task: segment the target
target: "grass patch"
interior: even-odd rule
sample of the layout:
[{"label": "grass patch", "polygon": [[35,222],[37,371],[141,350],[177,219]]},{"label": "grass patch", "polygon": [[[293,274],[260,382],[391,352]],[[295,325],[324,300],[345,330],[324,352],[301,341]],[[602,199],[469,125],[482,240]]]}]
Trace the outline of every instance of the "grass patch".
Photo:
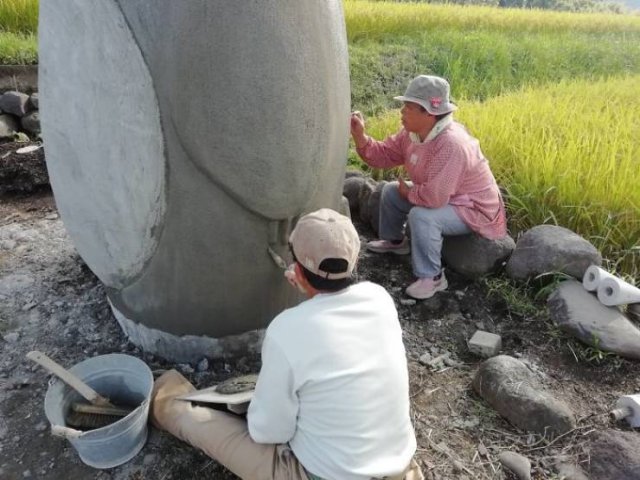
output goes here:
[{"label": "grass patch", "polygon": [[37,38],[35,34],[28,34],[5,32],[0,32],[0,64],[33,64],[37,63]]},{"label": "grass patch", "polygon": [[39,0],[0,0],[0,30],[6,32],[33,34],[37,32],[38,20],[38,14]]}]

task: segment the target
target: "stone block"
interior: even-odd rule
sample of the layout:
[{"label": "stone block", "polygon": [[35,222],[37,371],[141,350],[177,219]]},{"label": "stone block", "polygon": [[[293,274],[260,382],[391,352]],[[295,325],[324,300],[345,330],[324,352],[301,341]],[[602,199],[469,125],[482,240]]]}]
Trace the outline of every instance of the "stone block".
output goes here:
[{"label": "stone block", "polygon": [[502,341],[501,336],[481,330],[477,330],[468,342],[469,351],[481,357],[488,358],[498,355],[502,347]]}]

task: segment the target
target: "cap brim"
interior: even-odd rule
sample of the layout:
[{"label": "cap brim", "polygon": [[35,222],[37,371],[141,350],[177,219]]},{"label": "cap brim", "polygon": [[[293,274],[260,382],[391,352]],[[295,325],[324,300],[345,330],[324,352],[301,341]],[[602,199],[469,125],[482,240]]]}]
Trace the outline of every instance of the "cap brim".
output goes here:
[{"label": "cap brim", "polygon": [[457,110],[457,106],[453,103],[449,102],[448,106],[449,108],[442,111],[437,111],[439,112],[432,111],[431,106],[427,104],[424,100],[414,97],[402,96],[397,96],[393,99],[402,102],[411,102],[420,105],[427,110],[430,114],[435,115],[440,115],[452,112]]}]

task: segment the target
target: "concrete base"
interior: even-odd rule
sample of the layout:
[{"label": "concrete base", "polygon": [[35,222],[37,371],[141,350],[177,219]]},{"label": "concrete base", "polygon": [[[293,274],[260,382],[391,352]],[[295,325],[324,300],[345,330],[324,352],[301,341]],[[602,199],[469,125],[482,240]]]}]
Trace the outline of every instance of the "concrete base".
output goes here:
[{"label": "concrete base", "polygon": [[185,363],[196,363],[204,357],[212,359],[259,353],[264,335],[265,329],[251,331],[236,335],[231,335],[221,338],[213,338],[205,336],[187,335],[179,336],[164,332],[155,328],[151,328],[127,318],[110,303],[113,312],[124,333],[132,343],[146,352],[160,356],[170,361]]}]

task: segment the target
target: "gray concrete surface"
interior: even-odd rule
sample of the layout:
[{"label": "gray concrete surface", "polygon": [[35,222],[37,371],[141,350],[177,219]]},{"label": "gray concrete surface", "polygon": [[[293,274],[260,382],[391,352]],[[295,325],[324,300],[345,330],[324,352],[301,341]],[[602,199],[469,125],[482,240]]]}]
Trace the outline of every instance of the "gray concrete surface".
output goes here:
[{"label": "gray concrete surface", "polygon": [[177,339],[184,335],[220,338],[264,328],[274,315],[299,299],[290,292],[281,273],[267,253],[268,246],[285,256],[287,238],[297,216],[320,207],[339,208],[348,140],[349,88],[347,48],[342,3],[338,0],[270,0],[261,2],[110,0],[89,6],[80,0],[52,0],[41,5],[39,32],[41,118],[51,183],[62,218],[82,257],[108,288],[109,299],[120,317],[141,325],[138,333],[160,330]]}]

